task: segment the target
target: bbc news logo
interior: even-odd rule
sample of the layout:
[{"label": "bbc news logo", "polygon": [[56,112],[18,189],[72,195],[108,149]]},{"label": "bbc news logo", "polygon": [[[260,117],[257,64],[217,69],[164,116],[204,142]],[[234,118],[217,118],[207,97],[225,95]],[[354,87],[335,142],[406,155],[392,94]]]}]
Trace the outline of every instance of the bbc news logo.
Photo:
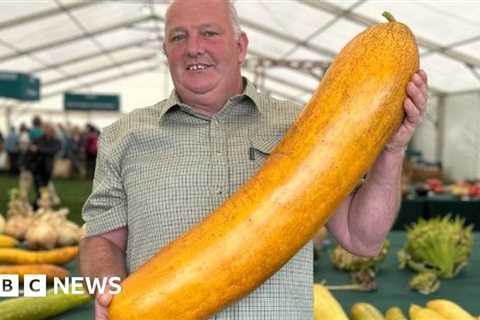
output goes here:
[{"label": "bbc news logo", "polygon": [[[68,277],[66,278],[54,278],[53,285],[53,291],[55,294],[59,293],[82,294],[86,293],[91,294],[99,293],[102,294],[106,292],[115,295],[121,292],[120,277],[101,278],[103,279],[84,277]],[[21,285],[19,276],[15,274],[7,274],[5,275],[0,275],[0,298],[9,297],[19,297],[21,294],[26,297],[43,297],[47,295],[47,279],[46,275],[34,274],[23,276],[23,282]]]}]

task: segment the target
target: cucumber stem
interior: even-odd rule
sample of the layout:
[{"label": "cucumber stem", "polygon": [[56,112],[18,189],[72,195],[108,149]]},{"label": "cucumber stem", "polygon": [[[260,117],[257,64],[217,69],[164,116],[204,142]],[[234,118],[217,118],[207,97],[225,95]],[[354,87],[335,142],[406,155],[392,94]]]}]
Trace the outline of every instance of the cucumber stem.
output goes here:
[{"label": "cucumber stem", "polygon": [[374,290],[370,290],[361,285],[357,284],[352,284],[348,285],[326,285],[325,287],[330,290],[347,291],[372,291]]},{"label": "cucumber stem", "polygon": [[383,12],[382,16],[383,16],[390,22],[396,22],[396,20],[392,14],[386,11],[384,12]]}]

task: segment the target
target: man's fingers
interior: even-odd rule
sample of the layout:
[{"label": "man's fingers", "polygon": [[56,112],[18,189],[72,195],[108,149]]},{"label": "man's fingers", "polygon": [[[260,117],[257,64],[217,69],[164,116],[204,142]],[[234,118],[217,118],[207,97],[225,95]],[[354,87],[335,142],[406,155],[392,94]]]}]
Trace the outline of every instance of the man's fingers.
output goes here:
[{"label": "man's fingers", "polygon": [[422,92],[425,98],[425,101],[428,97],[428,82],[426,73],[422,70],[418,70],[412,77],[411,80]]},{"label": "man's fingers", "polygon": [[422,77],[425,83],[428,83],[428,78],[426,73],[423,69],[419,69],[417,73]]},{"label": "man's fingers", "polygon": [[420,89],[424,97],[427,97],[428,95],[428,90],[426,81],[417,73],[412,76],[412,81],[416,86],[416,87]]},{"label": "man's fingers", "polygon": [[101,305],[98,298],[95,301],[95,320],[108,320],[108,308],[105,306]]},{"label": "man's fingers", "polygon": [[426,102],[426,98],[423,94],[421,90],[412,82],[410,82],[407,86],[407,90],[408,98],[410,98],[414,105],[414,107],[419,109],[422,113],[425,108]]},{"label": "man's fingers", "polygon": [[411,99],[407,97],[404,103],[404,107],[406,112],[406,120],[410,123],[414,125],[416,125],[421,122],[421,117],[422,119],[420,112],[414,104]]},{"label": "man's fingers", "polygon": [[424,81],[421,76],[417,73],[415,73],[412,77],[412,82],[414,82],[416,86],[420,88],[424,83]]},{"label": "man's fingers", "polygon": [[112,299],[112,295],[108,293],[106,293],[98,295],[97,300],[101,306],[108,307]]}]

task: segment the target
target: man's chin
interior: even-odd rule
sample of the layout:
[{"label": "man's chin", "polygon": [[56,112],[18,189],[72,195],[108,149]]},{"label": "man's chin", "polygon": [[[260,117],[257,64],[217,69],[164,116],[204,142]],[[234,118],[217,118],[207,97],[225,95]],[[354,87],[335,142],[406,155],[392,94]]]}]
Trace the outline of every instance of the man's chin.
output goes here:
[{"label": "man's chin", "polygon": [[209,84],[193,86],[187,87],[188,91],[189,91],[193,94],[200,95],[205,95],[210,93],[214,90],[215,86],[214,87],[211,83],[207,83]]}]

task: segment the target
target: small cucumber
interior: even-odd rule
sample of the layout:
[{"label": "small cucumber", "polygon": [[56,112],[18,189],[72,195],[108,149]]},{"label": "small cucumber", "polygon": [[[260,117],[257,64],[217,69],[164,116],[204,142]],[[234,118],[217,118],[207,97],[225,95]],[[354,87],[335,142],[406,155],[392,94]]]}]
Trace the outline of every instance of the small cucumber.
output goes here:
[{"label": "small cucumber", "polygon": [[53,290],[49,290],[46,297],[23,297],[10,299],[0,302],[0,320],[43,320],[62,313],[78,306],[89,302],[91,298],[88,294],[59,293],[55,294]]}]

